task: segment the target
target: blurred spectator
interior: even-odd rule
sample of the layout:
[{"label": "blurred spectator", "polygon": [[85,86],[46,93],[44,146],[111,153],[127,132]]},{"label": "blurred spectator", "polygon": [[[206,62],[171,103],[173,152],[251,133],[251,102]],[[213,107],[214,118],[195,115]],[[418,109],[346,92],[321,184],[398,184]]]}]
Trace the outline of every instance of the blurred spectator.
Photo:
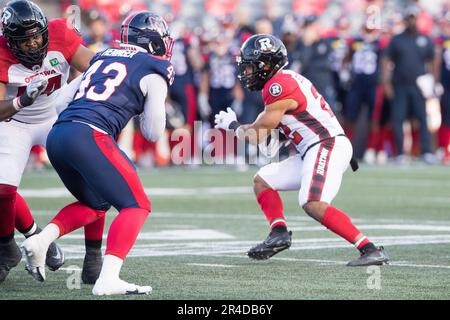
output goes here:
[{"label": "blurred spectator", "polygon": [[231,48],[232,38],[225,37],[221,34],[218,34],[210,45],[211,50],[205,58],[205,66],[202,75],[202,81],[200,86],[199,99],[199,110],[204,120],[208,120],[210,124],[214,124],[214,115],[231,106],[239,110],[235,110],[239,116],[242,111],[242,106],[243,94],[242,89],[237,79],[237,73],[235,60],[236,52],[236,48]]},{"label": "blurred spectator", "polygon": [[106,16],[100,14],[96,11],[92,11],[89,17],[90,19],[88,25],[88,34],[84,37],[84,41],[87,47],[94,52],[98,52],[104,50],[113,45],[113,41],[119,39],[114,39],[113,34],[108,30],[111,30],[109,23]]},{"label": "blurred spectator", "polygon": [[[432,70],[432,64],[434,57],[434,46],[431,39],[417,30],[417,18],[419,11],[417,7],[408,7],[403,13],[405,28],[403,32],[393,37],[387,49],[383,70],[384,74],[384,78],[385,92],[388,98],[392,99],[392,112],[391,116],[392,122],[398,154],[397,161],[400,164],[406,164],[407,158],[404,154],[403,124],[409,114],[411,107],[411,112],[417,119],[420,125],[420,134],[421,152],[426,163],[433,164],[436,160],[431,149],[431,136],[427,126],[427,119],[424,96],[417,84],[418,78],[423,75]],[[390,78],[390,62],[394,66],[392,78]]]},{"label": "blurred spectator", "polygon": [[333,110],[335,109],[335,94],[333,78],[330,66],[330,58],[332,51],[330,39],[322,39],[321,34],[320,24],[317,16],[313,15],[305,18],[299,51],[299,55],[301,67],[301,73],[313,83],[317,90],[325,99]]},{"label": "blurred spectator", "polygon": [[440,26],[441,26],[441,33],[438,38],[437,43],[438,47],[437,62],[437,77],[440,81],[444,90],[441,100],[441,105],[442,123],[439,132],[439,146],[444,150],[444,156],[443,160],[444,164],[450,164],[450,12],[448,11],[442,15]]},{"label": "blurred spectator", "polygon": [[355,37],[350,44],[349,60],[351,61],[351,80],[349,90],[346,99],[346,107],[344,116],[346,121],[346,133],[352,141],[356,121],[360,113],[364,106],[368,107],[367,115],[370,122],[367,149],[364,156],[364,160],[370,164],[374,164],[376,159],[376,150],[380,144],[380,135],[377,121],[374,115],[378,113],[382,105],[382,98],[377,93],[380,75],[381,53],[382,48],[379,36],[379,30],[368,28],[366,25],[362,30],[360,36]]}]

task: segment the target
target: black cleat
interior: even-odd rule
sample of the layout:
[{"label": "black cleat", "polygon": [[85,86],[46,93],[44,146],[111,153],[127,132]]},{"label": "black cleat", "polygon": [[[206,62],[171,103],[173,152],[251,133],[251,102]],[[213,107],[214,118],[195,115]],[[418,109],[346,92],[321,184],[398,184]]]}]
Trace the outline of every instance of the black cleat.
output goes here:
[{"label": "black cleat", "polygon": [[290,231],[278,232],[272,231],[266,239],[261,243],[250,249],[247,254],[251,259],[260,260],[265,260],[270,258],[274,255],[284,250],[290,248],[292,239],[291,241],[292,232]]},{"label": "black cleat", "polygon": [[366,250],[361,251],[361,255],[358,259],[348,262],[347,266],[353,267],[362,266],[380,265],[387,264],[389,260],[389,258],[385,252],[384,247],[380,246],[380,247],[369,248]]},{"label": "black cleat", "polygon": [[54,242],[52,242],[49,247],[46,256],[46,264],[48,268],[52,271],[55,271],[59,269],[65,262],[65,257],[64,253],[60,247]]},{"label": "black cleat", "polygon": [[22,255],[20,249],[17,245],[14,239],[6,243],[0,243],[0,284],[5,280],[11,269],[17,266],[21,259]]},{"label": "black cleat", "polygon": [[84,284],[94,284],[98,278],[100,274],[102,266],[102,256],[101,249],[96,250],[88,250],[85,255],[81,277]]}]

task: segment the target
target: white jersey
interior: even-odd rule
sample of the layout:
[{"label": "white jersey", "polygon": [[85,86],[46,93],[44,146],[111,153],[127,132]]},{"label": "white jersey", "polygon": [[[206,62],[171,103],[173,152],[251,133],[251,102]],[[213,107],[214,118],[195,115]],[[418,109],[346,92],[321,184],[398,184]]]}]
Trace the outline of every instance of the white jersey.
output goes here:
[{"label": "white jersey", "polygon": [[69,76],[70,68],[70,61],[73,55],[81,43],[81,36],[72,28],[68,28],[65,19],[57,19],[49,22],[48,26],[49,38],[49,45],[47,55],[43,62],[42,66],[32,70],[25,67],[15,58],[7,45],[6,39],[2,36],[0,38],[0,82],[6,83],[6,95],[5,100],[9,100],[14,98],[23,94],[27,86],[33,78],[39,74],[45,76],[48,80],[48,85],[45,91],[36,100],[32,105],[24,108],[14,115],[12,119],[25,123],[42,123],[51,118],[55,117],[57,113],[52,103],[59,93],[59,89],[66,84]]},{"label": "white jersey", "polygon": [[308,79],[293,71],[286,70],[278,73],[266,83],[262,92],[265,105],[269,105],[277,101],[282,100],[291,99],[297,101],[298,105],[297,109],[286,113],[283,117],[278,127],[283,134],[292,141],[301,155],[304,155],[308,148],[315,143],[340,135],[344,135],[344,131],[332,111],[328,104]]}]

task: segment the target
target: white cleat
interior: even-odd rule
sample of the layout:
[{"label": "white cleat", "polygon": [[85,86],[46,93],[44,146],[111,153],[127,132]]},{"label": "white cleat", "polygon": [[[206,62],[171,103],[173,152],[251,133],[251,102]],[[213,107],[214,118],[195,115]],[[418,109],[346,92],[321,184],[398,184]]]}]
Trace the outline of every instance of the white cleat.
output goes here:
[{"label": "white cleat", "polygon": [[32,276],[35,280],[40,282],[44,282],[46,277],[45,274],[45,267],[46,255],[48,248],[42,241],[39,235],[34,235],[24,241],[20,247],[24,257],[26,266],[25,268]]},{"label": "white cleat", "polygon": [[99,278],[96,282],[93,288],[92,293],[99,296],[108,295],[122,295],[143,294],[147,294],[151,293],[152,289],[150,286],[136,286],[138,285],[128,283],[118,278],[114,279],[105,279]]}]

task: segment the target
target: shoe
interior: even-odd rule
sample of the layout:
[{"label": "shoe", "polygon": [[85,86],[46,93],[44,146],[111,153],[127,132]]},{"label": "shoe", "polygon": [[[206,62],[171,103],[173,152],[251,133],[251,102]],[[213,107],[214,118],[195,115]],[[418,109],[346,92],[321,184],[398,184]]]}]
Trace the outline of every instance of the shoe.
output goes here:
[{"label": "shoe", "polygon": [[395,159],[395,164],[399,166],[405,166],[409,165],[410,162],[408,157],[407,156],[402,154],[403,155],[398,155]]},{"label": "shoe", "polygon": [[380,246],[381,247],[373,247],[363,251],[358,259],[351,261],[347,264],[347,266],[354,267],[361,266],[380,265],[387,264],[389,260],[389,258],[385,252],[384,247]]},{"label": "shoe", "polygon": [[5,280],[11,269],[17,266],[20,261],[22,257],[20,250],[16,243],[14,238],[6,243],[0,243],[0,284]]},{"label": "shoe", "polygon": [[108,295],[106,296],[113,295],[126,295],[143,294],[147,294],[151,293],[152,289],[150,286],[136,286],[138,285],[128,283],[118,278],[114,279],[99,278],[95,283],[94,287],[92,291],[93,294],[99,296]]},{"label": "shoe", "polygon": [[81,277],[84,284],[95,284],[95,283],[99,277],[101,271],[102,265],[102,256],[101,249],[96,250],[88,250],[85,255]]},{"label": "shoe", "polygon": [[60,247],[54,242],[53,241],[50,245],[46,254],[46,259],[45,263],[47,266],[51,271],[55,271],[59,269],[65,262],[65,257],[64,253]]},{"label": "shoe", "polygon": [[422,160],[423,162],[428,165],[437,165],[439,162],[438,158],[433,154],[431,153],[425,153],[424,155],[423,153]]},{"label": "shoe", "polygon": [[39,235],[34,235],[25,240],[20,247],[24,256],[26,265],[25,269],[31,274],[34,279],[39,282],[44,282],[46,277],[45,274],[45,268],[46,254],[49,248],[42,241]]},{"label": "shoe", "polygon": [[383,166],[387,164],[388,162],[388,156],[386,152],[386,151],[381,150],[383,151],[379,151],[376,158],[376,164],[380,166]]},{"label": "shoe", "polygon": [[292,239],[291,241],[292,232],[290,231],[280,232],[276,232],[272,231],[266,239],[266,240],[254,247],[249,250],[247,254],[251,259],[260,260],[265,260],[270,258],[274,255],[284,250],[290,248]]},{"label": "shoe", "polygon": [[363,159],[366,164],[370,165],[374,165],[376,162],[376,153],[374,149],[367,149],[364,154]]}]

